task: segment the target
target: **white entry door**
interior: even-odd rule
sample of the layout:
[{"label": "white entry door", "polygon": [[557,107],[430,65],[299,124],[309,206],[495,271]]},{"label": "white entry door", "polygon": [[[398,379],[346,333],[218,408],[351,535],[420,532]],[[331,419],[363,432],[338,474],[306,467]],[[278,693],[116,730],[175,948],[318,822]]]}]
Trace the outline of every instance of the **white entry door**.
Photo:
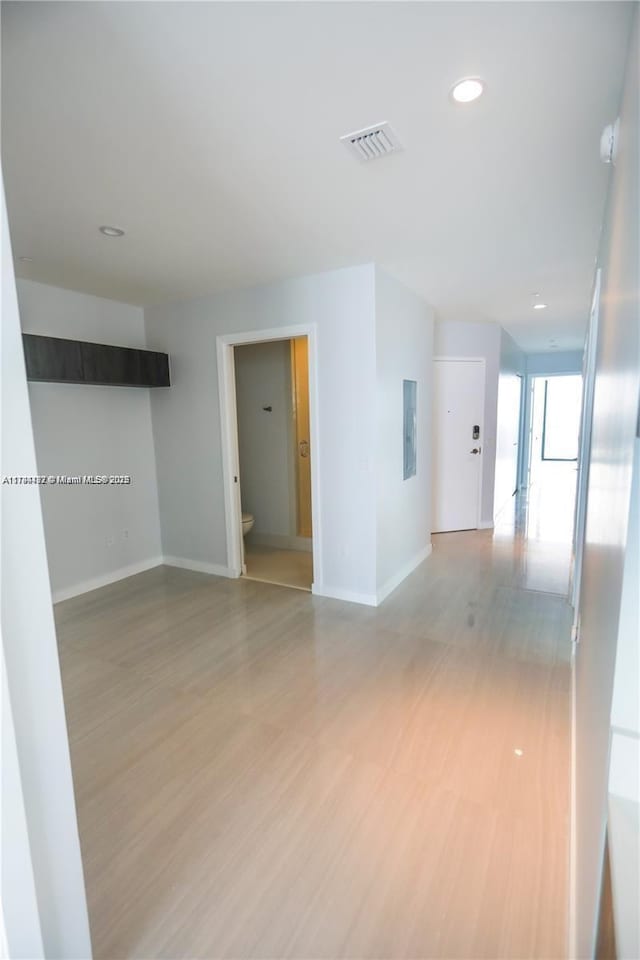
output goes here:
[{"label": "white entry door", "polygon": [[434,397],[432,477],[432,531],[439,532],[473,529],[479,527],[482,459],[484,440],[483,420],[485,379],[484,362],[480,360],[438,359],[433,361],[434,375]]}]

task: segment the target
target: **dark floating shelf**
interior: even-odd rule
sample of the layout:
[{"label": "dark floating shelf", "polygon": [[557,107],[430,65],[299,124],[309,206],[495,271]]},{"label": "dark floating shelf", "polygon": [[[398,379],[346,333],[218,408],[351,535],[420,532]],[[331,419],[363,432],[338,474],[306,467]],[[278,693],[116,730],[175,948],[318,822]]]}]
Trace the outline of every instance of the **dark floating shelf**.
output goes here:
[{"label": "dark floating shelf", "polygon": [[155,387],[170,387],[169,359],[166,353],[29,334],[23,334],[23,343],[28,381],[32,381],[122,386]]}]

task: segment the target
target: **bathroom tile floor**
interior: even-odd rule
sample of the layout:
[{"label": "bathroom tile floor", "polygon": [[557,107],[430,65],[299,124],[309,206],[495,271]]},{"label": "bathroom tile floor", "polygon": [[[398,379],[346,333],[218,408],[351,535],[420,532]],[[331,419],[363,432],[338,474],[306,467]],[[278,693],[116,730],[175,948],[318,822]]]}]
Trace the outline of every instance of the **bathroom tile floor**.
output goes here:
[{"label": "bathroom tile floor", "polygon": [[247,545],[245,547],[245,559],[247,570],[247,579],[293,587],[299,589],[310,591],[313,579],[313,570],[312,553],[306,551],[288,550],[258,545]]}]

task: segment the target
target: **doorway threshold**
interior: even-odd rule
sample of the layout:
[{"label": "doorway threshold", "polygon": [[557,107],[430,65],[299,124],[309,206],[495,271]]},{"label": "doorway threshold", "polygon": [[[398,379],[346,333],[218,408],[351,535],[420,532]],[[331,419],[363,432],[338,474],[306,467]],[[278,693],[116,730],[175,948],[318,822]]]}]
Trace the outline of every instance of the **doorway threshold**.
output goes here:
[{"label": "doorway threshold", "polygon": [[277,586],[289,588],[304,592],[311,593],[312,591],[310,586],[306,586],[299,584],[294,584],[274,579],[253,575],[246,573],[248,574],[243,574],[241,579]]}]

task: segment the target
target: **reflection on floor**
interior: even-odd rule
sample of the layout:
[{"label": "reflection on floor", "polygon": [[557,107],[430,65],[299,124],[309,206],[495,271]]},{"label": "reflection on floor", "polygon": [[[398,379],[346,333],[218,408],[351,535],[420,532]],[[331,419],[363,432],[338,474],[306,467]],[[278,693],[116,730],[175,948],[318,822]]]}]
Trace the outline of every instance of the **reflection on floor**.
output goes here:
[{"label": "reflection on floor", "polygon": [[515,531],[522,548],[513,556],[517,566],[518,583],[526,589],[555,593],[566,597],[568,593],[571,560],[577,471],[575,462],[546,462],[538,461],[529,490],[513,499],[513,504],[502,512],[496,522],[495,537],[512,543]]},{"label": "reflection on floor", "polygon": [[312,553],[307,551],[287,550],[276,548],[249,544],[245,543],[245,562],[247,571],[246,575],[248,579],[288,586],[310,591],[313,579],[313,572]]},{"label": "reflection on floor", "polygon": [[532,475],[532,482],[529,495],[529,502],[527,536],[548,542],[558,542],[571,543],[573,532],[575,499],[577,475],[577,466],[575,461],[543,461],[538,463],[535,471]]},{"label": "reflection on floor", "polygon": [[[566,956],[569,777],[569,607],[560,596],[529,590],[528,547],[519,528],[511,537],[485,531],[435,536],[433,554],[377,610],[241,579],[232,581],[163,566],[58,605],[56,615],[85,874],[95,958],[165,957],[356,958],[560,958]],[[566,576],[566,563],[540,541],[535,544],[536,563],[554,583]]]}]

